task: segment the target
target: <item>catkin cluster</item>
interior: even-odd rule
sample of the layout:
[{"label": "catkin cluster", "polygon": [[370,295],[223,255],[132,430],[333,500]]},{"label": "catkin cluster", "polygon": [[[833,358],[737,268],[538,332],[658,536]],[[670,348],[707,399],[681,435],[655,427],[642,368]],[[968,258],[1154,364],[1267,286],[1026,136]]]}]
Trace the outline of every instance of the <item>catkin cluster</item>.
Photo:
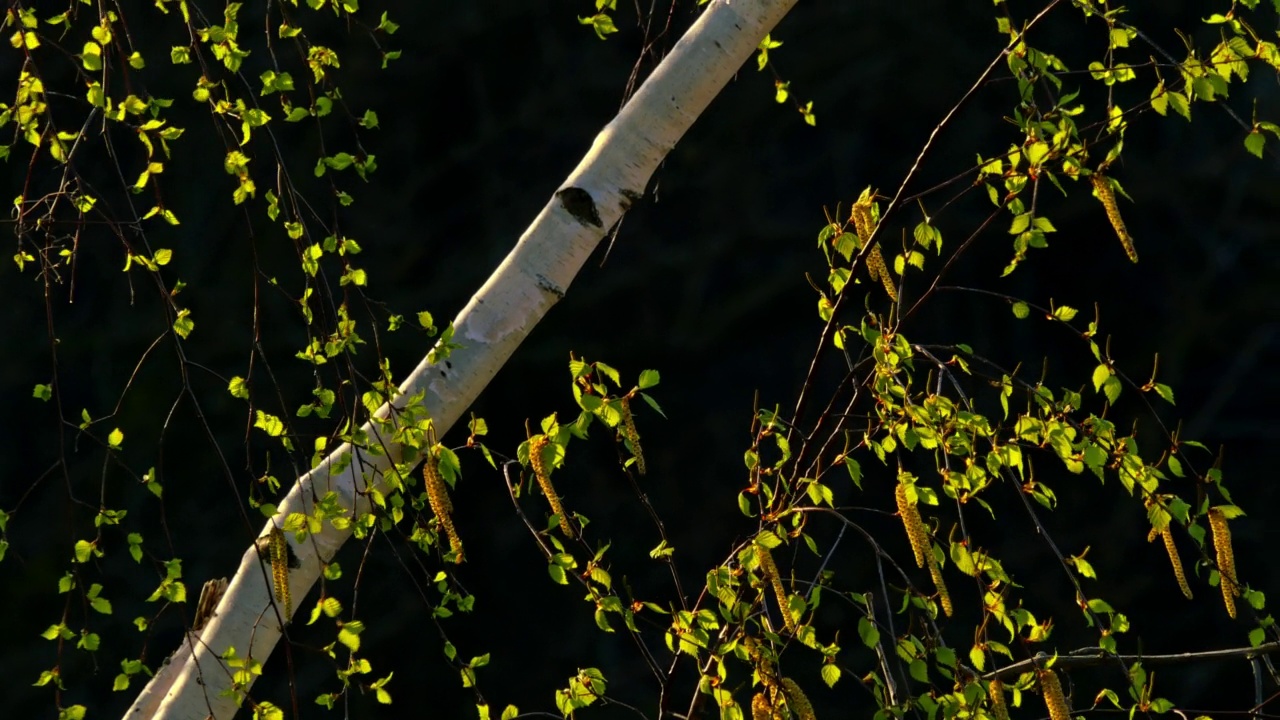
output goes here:
[{"label": "catkin cluster", "polygon": [[280,528],[273,526],[269,532],[268,539],[268,549],[272,569],[273,587],[276,600],[283,605],[285,619],[292,615],[291,596],[288,575],[288,551],[287,540],[283,532]]},{"label": "catkin cluster", "polygon": [[1134,263],[1138,263],[1138,255],[1132,238],[1129,234],[1120,214],[1114,190],[1109,180],[1100,173],[1095,171],[1090,177],[1097,196],[1103,205],[1108,219],[1130,260]]},{"label": "catkin cluster", "polygon": [[931,561],[929,564],[929,570],[939,596],[940,603],[944,613],[947,617],[951,617],[953,613],[953,609],[952,600],[942,574],[940,564]]},{"label": "catkin cluster", "polygon": [[640,442],[640,438],[630,407],[628,397],[621,397],[620,405],[621,422],[624,434],[635,457],[637,470],[640,475],[646,475],[646,466],[642,448]]},{"label": "catkin cluster", "polygon": [[906,484],[900,480],[895,490],[896,503],[912,548],[918,567],[928,567],[938,593],[941,606],[945,615],[949,618],[953,613],[953,604],[942,574],[940,565],[935,561],[927,529],[920,515],[916,504],[911,501]]},{"label": "catkin cluster", "polygon": [[999,677],[992,679],[988,686],[988,692],[991,703],[992,716],[997,720],[1009,720],[1009,716],[1006,701],[1004,697],[1004,689],[1003,684]]},{"label": "catkin cluster", "polygon": [[899,513],[903,521],[915,558],[918,567],[925,567],[927,558],[932,555],[927,530],[916,505],[909,498],[907,485],[900,481],[895,490],[895,498]]},{"label": "catkin cluster", "polygon": [[529,455],[530,465],[537,481],[548,501],[553,513],[559,516],[559,525],[562,531],[566,536],[571,538],[575,536],[574,530],[563,507],[561,500],[550,480],[550,470],[547,466],[544,451],[550,442],[546,435],[539,435],[530,442],[529,449]]},{"label": "catkin cluster", "polygon": [[756,692],[752,699],[751,708],[752,720],[773,720],[773,708],[769,702],[764,692]]},{"label": "catkin cluster", "polygon": [[[878,244],[872,247],[866,258],[868,271],[872,280],[879,280],[892,300],[897,301],[898,297],[894,282],[879,248]],[[870,197],[860,200],[853,205],[851,213],[857,235],[863,243],[868,241],[874,229],[872,219]]]},{"label": "catkin cluster", "polygon": [[787,630],[794,633],[796,629],[795,622],[790,612],[786,593],[777,567],[768,548],[758,542],[754,544],[761,570],[767,582],[771,585]]},{"label": "catkin cluster", "polygon": [[1170,529],[1167,525],[1160,533],[1168,555],[1170,559],[1176,579],[1182,592],[1187,599],[1192,599],[1193,595],[1188,583],[1182,563]]},{"label": "catkin cluster", "polygon": [[1070,720],[1070,710],[1058,677],[1052,669],[1041,669],[1037,671],[1043,695],[1051,720]]},{"label": "catkin cluster", "polygon": [[1216,561],[1220,577],[1220,584],[1224,599],[1224,603],[1229,616],[1234,619],[1236,615],[1235,598],[1241,594],[1236,579],[1236,572],[1230,532],[1225,515],[1217,508],[1212,508],[1207,512],[1216,551]]},{"label": "catkin cluster", "polygon": [[452,519],[452,505],[447,492],[447,486],[439,470],[439,457],[433,452],[428,452],[423,467],[424,482],[427,496],[431,508],[447,537],[456,562],[461,563],[463,559],[463,546]]},{"label": "catkin cluster", "polygon": [[784,677],[781,682],[788,706],[799,720],[815,720],[815,714],[811,703],[799,685],[792,678]]}]

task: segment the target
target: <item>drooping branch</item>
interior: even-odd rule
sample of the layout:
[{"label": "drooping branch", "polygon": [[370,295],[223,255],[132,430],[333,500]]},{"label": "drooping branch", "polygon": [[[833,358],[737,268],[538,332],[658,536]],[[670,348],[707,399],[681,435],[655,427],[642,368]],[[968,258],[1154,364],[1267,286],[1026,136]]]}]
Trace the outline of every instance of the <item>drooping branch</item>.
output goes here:
[{"label": "drooping branch", "polygon": [[[407,399],[419,395],[440,436],[453,426],[545,313],[559,300],[606,232],[642,194],[655,169],[772,28],[780,21],[796,0],[714,0],[619,113],[597,136],[590,150],[522,236],[515,247],[455,320],[453,341],[462,345],[439,363],[425,358],[399,388],[401,398],[381,408],[362,429],[369,443],[359,449],[345,444],[297,481],[262,534],[282,525],[290,513],[311,513],[314,499],[333,492],[347,514],[368,512],[367,488],[385,489],[382,474],[403,458],[403,448],[382,427],[394,427]],[[273,606],[269,574],[264,573],[257,548],[247,548],[216,614],[198,638],[189,637],[183,649],[155,676],[127,714],[126,718],[231,718],[253,682],[252,675],[233,687],[234,672],[223,659],[233,647],[236,656],[264,663],[281,636],[280,609]],[[327,524],[301,544],[289,539],[301,565],[287,573],[293,597],[303,598],[319,577],[322,561],[333,557],[351,534]]]},{"label": "drooping branch", "polygon": [[[1271,642],[1254,647],[1249,647],[1155,655],[1119,655],[1106,652],[1098,648],[1087,648],[1076,650],[1064,655],[1059,655],[1053,665],[1054,669],[1069,669],[1098,666],[1119,661],[1125,663],[1141,662],[1144,666],[1163,665],[1172,665],[1212,661],[1234,658],[1248,658],[1280,652],[1280,642]],[[1036,657],[1016,662],[980,676],[985,680],[997,678],[1009,679],[1043,666],[1050,656],[1041,652]]]}]

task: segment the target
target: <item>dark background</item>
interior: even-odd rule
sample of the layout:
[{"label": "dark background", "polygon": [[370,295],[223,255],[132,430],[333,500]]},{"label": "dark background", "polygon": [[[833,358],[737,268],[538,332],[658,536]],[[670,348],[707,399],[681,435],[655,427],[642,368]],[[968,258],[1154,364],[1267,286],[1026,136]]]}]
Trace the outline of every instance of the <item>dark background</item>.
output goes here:
[{"label": "dark background", "polygon": [[[755,526],[736,510],[753,406],[792,408],[820,330],[807,272],[820,281],[826,269],[814,242],[826,207],[850,203],[865,186],[895,190],[929,133],[1002,47],[988,4],[929,2],[800,5],[772,34],[786,44],[771,54],[800,101],[814,100],[816,128],[773,99],[772,77],[747,64],[659,169],[644,201],[628,214],[606,260],[602,250],[472,408],[492,428],[491,446],[511,456],[530,424],[555,411],[572,418],[568,353],[615,364],[629,383],[642,368],[660,368],[666,421],[643,409],[638,414],[650,468],[644,483],[666,524],[687,593]],[[245,405],[225,394],[226,378],[247,373],[256,281],[273,386],[259,368],[258,405],[287,417],[274,392],[297,404],[314,381],[294,354],[304,337],[297,313],[266,277],[299,294],[295,250],[262,220],[267,172],[248,215],[227,211],[234,181],[220,169],[225,142],[208,137],[208,114],[188,107],[189,127],[160,186],[184,224],[173,229],[148,225],[147,242],[178,252],[165,279],[183,278],[197,328],[186,348],[196,405],[183,395],[174,345],[164,340],[144,362],[116,417],[94,430],[126,429],[125,459],[134,474],[156,465],[166,485],[163,508],[73,427],[82,406],[98,418],[110,412],[150,343],[168,324],[146,273],[121,274],[121,243],[106,230],[85,233],[74,270],[48,289],[30,271],[0,270],[7,472],[0,482],[0,507],[15,511],[0,577],[7,631],[0,667],[13,716],[51,717],[51,692],[29,684],[56,661],[55,645],[36,636],[63,614],[56,583],[100,502],[129,510],[155,558],[182,557],[189,589],[232,570],[260,523],[245,506],[246,489],[267,467],[265,442],[246,433]],[[336,25],[312,31],[345,58],[339,81],[351,111],[378,110],[382,128],[362,137],[380,165],[367,188],[342,175],[357,203],[338,213],[343,232],[363,243],[370,297],[405,315],[429,308],[441,323],[463,307],[617,110],[644,39],[631,8],[618,11],[621,32],[603,43],[573,19],[592,4],[475,2],[437,7],[414,3],[390,12],[402,31],[385,44],[405,54],[381,73],[366,38]],[[949,280],[1091,313],[1095,302],[1120,368],[1142,383],[1158,351],[1161,379],[1178,392],[1176,409],[1156,403],[1162,420],[1223,454],[1224,480],[1249,517],[1233,523],[1240,573],[1252,586],[1272,593],[1280,581],[1266,551],[1273,545],[1274,362],[1280,358],[1275,277],[1276,164],[1246,155],[1242,131],[1218,107],[1196,105],[1193,124],[1148,113],[1131,120],[1123,162],[1113,170],[1137,204],[1121,204],[1143,261],[1130,266],[1096,203],[1079,185],[1042,199],[1059,232],[1014,275],[998,277],[1012,250],[1003,219],[979,237]],[[655,686],[625,636],[600,634],[578,587],[553,586],[498,477],[477,455],[463,455],[465,475],[453,499],[470,558],[457,577],[477,598],[476,613],[445,624],[462,657],[493,653],[479,686],[493,706],[554,711],[551,692],[581,667],[602,667],[619,697],[651,712]],[[1126,651],[1151,653],[1240,647],[1251,624],[1227,621],[1217,590],[1193,578],[1194,603],[1181,600],[1161,547],[1147,544],[1140,508],[1115,481],[1059,474],[1050,457],[1035,465],[1061,502],[1046,522],[1065,553],[1088,551],[1101,579],[1085,588],[1128,614],[1134,629],[1119,642]],[[393,712],[470,713],[474,697],[447,668],[420,592],[423,572],[405,549],[379,540],[368,554],[356,599],[345,580],[333,590],[369,627],[363,645],[377,678],[395,669]],[[1085,389],[1094,362],[1081,342],[1040,322],[1015,320],[1003,302],[944,292],[902,327],[915,343],[964,343],[1036,380],[1045,357],[1047,386]],[[615,467],[612,445],[599,431],[591,443],[576,443],[558,486],[613,547],[614,579],[626,575],[640,596],[664,603],[673,597],[666,568],[646,557],[658,537]],[[137,657],[144,639],[126,620],[157,611],[143,601],[159,577],[126,557],[122,533],[107,532],[108,557],[83,569],[82,583],[103,582],[115,614],[90,619],[105,648],[92,663],[66,649],[67,703],[86,703],[95,717],[120,713],[136,692],[108,693],[120,657]],[[1008,564],[1036,616],[1056,619],[1051,649],[1064,651],[1097,643],[1074,607],[1073,591],[1011,497],[996,524],[975,519],[983,542]],[[942,135],[910,190],[919,192],[1016,143],[1013,84],[1004,79],[982,90]],[[839,629],[847,677],[834,691],[821,687],[806,651],[785,656],[825,716],[871,707],[855,677],[873,668],[853,629],[857,614],[832,599],[820,611],[823,641]],[[278,649],[254,695],[291,709],[290,679],[305,717],[317,692],[336,689],[331,669],[317,654],[333,630],[299,624],[289,659]],[[1245,660],[1159,670],[1156,689],[1187,711],[1248,708],[1254,692]],[[1032,40],[1079,70],[1105,49],[1105,29],[1061,6]],[[1179,58],[1182,46],[1169,27],[1197,28],[1199,3],[1164,3],[1162,12],[1130,17]],[[1243,118],[1280,116],[1275,75],[1261,68],[1229,101]],[[317,140],[305,124],[277,131],[300,188],[324,190],[309,174]],[[948,252],[973,230],[991,206],[973,193],[936,218]],[[1162,444],[1151,416],[1130,390],[1110,415],[1122,429],[1136,421],[1144,455],[1155,459]],[[398,378],[430,347],[421,332],[376,337]],[[866,494],[840,488],[843,503],[887,508],[890,471],[868,455]],[[146,6],[131,16],[136,42],[155,43],[160,68],[174,28]],[[835,566],[851,590],[867,589],[867,549],[846,538]],[[49,321],[55,325],[62,412],[30,398],[31,385],[51,380]],[[182,614],[169,611],[146,646],[151,665],[177,645]],[[955,579],[959,615],[946,639],[964,652],[976,594]],[[1100,682],[1119,687],[1116,672],[1074,672],[1076,710],[1086,709]],[[155,72],[150,92],[189,104],[190,74]],[[690,8],[677,7],[667,39],[655,38],[667,11],[660,7],[651,37],[665,48],[693,18]],[[306,456],[286,458],[273,447],[268,470],[287,483]],[[1152,84],[1148,75],[1116,93],[1122,106],[1145,98]],[[1092,113],[1106,101],[1086,75],[1072,75]],[[369,718],[389,712],[356,691],[349,715]],[[890,549],[907,547],[895,522],[871,519]],[[339,558],[351,579],[366,551],[354,543]],[[796,577],[813,572],[817,562],[800,550]],[[893,222],[908,232],[920,215],[910,208]],[[27,169],[10,159],[11,196]],[[67,623],[78,630],[84,608],[72,601]],[[125,154],[123,175],[132,183],[138,159]],[[110,163],[84,170],[108,184]],[[367,374],[377,353],[369,346],[358,356]],[[1014,17],[1026,18],[1037,8],[1011,2]],[[959,187],[925,201],[931,213]],[[300,421],[303,436],[328,429]],[[1022,715],[1043,715],[1033,697]],[[1192,499],[1190,482],[1170,486]]]}]

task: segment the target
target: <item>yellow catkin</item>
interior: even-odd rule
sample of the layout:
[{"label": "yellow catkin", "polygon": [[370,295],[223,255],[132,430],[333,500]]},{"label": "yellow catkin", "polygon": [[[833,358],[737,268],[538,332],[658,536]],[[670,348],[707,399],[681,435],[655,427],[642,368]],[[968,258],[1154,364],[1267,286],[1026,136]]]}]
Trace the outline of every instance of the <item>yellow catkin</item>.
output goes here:
[{"label": "yellow catkin", "polygon": [[621,422],[624,434],[630,446],[635,458],[637,471],[642,476],[646,474],[646,466],[642,448],[640,442],[640,437],[629,406],[629,398],[623,397],[620,401]]},{"label": "yellow catkin", "polygon": [[1229,616],[1234,619],[1236,615],[1235,597],[1240,594],[1239,588],[1236,582],[1236,573],[1230,531],[1227,525],[1226,516],[1217,508],[1211,508],[1208,512],[1209,523],[1211,528],[1216,552],[1216,559],[1225,606]]},{"label": "yellow catkin", "polygon": [[952,617],[953,609],[952,600],[941,572],[941,569],[938,563],[930,561],[928,564],[931,576],[936,587],[944,614],[948,617]]},{"label": "yellow catkin", "polygon": [[[869,251],[866,257],[868,273],[873,280],[879,280],[892,300],[897,301],[897,291],[878,244]],[[866,243],[874,230],[871,209],[871,201],[868,197],[853,204],[851,215],[855,227],[855,231],[861,242]]]},{"label": "yellow catkin", "polygon": [[269,533],[268,542],[270,560],[272,568],[273,586],[276,600],[283,605],[284,613],[286,619],[291,616],[291,595],[288,574],[288,551],[287,540],[282,530],[273,526]]},{"label": "yellow catkin", "polygon": [[783,677],[781,682],[788,706],[799,720],[815,720],[815,713],[809,700],[798,684],[789,677]]},{"label": "yellow catkin", "polygon": [[897,291],[888,268],[877,244],[870,252],[867,257],[867,266],[872,279],[879,279],[886,292],[895,303],[898,299]]},{"label": "yellow catkin", "polygon": [[1050,720],[1070,720],[1070,709],[1068,705],[1058,677],[1052,669],[1037,670],[1043,695],[1049,714]]},{"label": "yellow catkin", "polygon": [[758,641],[752,637],[746,637],[743,645],[747,649],[749,657],[754,665],[760,681],[766,688],[773,688],[776,683],[772,662],[760,649]]},{"label": "yellow catkin", "polygon": [[755,548],[760,565],[762,573],[773,589],[786,629],[794,633],[796,629],[795,622],[790,613],[787,596],[777,567],[768,548],[757,542]]},{"label": "yellow catkin", "polygon": [[764,692],[757,692],[753,697],[751,703],[751,708],[752,720],[771,720],[772,716],[772,708]]},{"label": "yellow catkin", "polygon": [[906,484],[899,482],[895,491],[895,495],[897,506],[913,550],[918,567],[925,568],[926,560],[932,553],[926,528],[915,504],[909,500]]},{"label": "yellow catkin", "polygon": [[995,720],[1009,720],[1009,716],[1006,701],[1004,697],[1004,689],[1003,684],[1000,678],[996,677],[988,684],[988,693],[991,703],[991,713]]},{"label": "yellow catkin", "polygon": [[1114,189],[1108,179],[1098,172],[1094,172],[1090,178],[1098,198],[1103,204],[1107,217],[1130,260],[1134,263],[1138,263],[1138,255],[1132,238],[1128,232],[1119,211]]},{"label": "yellow catkin", "polygon": [[1147,542],[1149,543],[1153,542],[1156,538],[1160,536],[1161,532],[1157,528],[1153,526],[1149,531],[1147,538]]},{"label": "yellow catkin", "polygon": [[564,509],[559,496],[551,482],[549,469],[545,463],[544,451],[549,443],[547,436],[543,435],[535,438],[531,441],[529,449],[529,460],[537,481],[547,499],[552,511],[559,516],[559,525],[563,533],[568,537],[575,537],[574,529]]},{"label": "yellow catkin", "polygon": [[1186,578],[1183,566],[1170,529],[1167,526],[1161,533],[1166,550],[1171,562],[1177,581],[1182,592],[1187,599],[1192,599],[1193,595]]},{"label": "yellow catkin", "polygon": [[447,492],[447,486],[439,470],[439,458],[434,452],[428,452],[423,468],[424,483],[429,504],[449,542],[451,550],[454,554],[454,561],[460,564],[463,560],[463,546],[452,519],[452,505]]},{"label": "yellow catkin", "polygon": [[853,205],[851,211],[851,218],[854,223],[855,231],[859,238],[863,243],[867,242],[872,232],[871,201],[869,197],[860,200]]}]

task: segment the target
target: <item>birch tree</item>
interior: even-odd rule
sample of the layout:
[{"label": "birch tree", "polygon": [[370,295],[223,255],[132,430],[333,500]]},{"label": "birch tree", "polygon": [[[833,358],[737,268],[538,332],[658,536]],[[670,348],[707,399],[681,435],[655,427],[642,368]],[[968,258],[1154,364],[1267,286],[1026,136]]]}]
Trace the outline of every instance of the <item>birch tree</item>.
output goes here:
[{"label": "birch tree", "polygon": [[[448,432],[540,319],[565,296],[574,277],[606,233],[642,195],[659,164],[795,1],[717,1],[712,3],[613,120],[601,131],[589,151],[452,325],[452,331],[430,352],[361,430],[362,446],[343,444],[297,481],[265,528],[263,537],[291,526],[290,517],[312,517],[314,497],[334,496],[340,517],[350,518],[369,512],[369,491],[386,492],[386,474],[407,475],[420,456],[404,452],[403,433],[420,431],[424,417],[438,436]],[[238,676],[228,665],[227,654],[264,663],[281,636],[281,623],[289,621],[288,606],[272,602],[273,589],[264,572],[257,546],[247,549],[233,578],[199,637],[192,637],[141,694],[127,717],[232,717],[255,675]],[[303,598],[319,577],[323,560],[332,557],[351,534],[330,523],[306,535],[306,541],[289,540],[299,566],[288,571],[288,594]]]}]

